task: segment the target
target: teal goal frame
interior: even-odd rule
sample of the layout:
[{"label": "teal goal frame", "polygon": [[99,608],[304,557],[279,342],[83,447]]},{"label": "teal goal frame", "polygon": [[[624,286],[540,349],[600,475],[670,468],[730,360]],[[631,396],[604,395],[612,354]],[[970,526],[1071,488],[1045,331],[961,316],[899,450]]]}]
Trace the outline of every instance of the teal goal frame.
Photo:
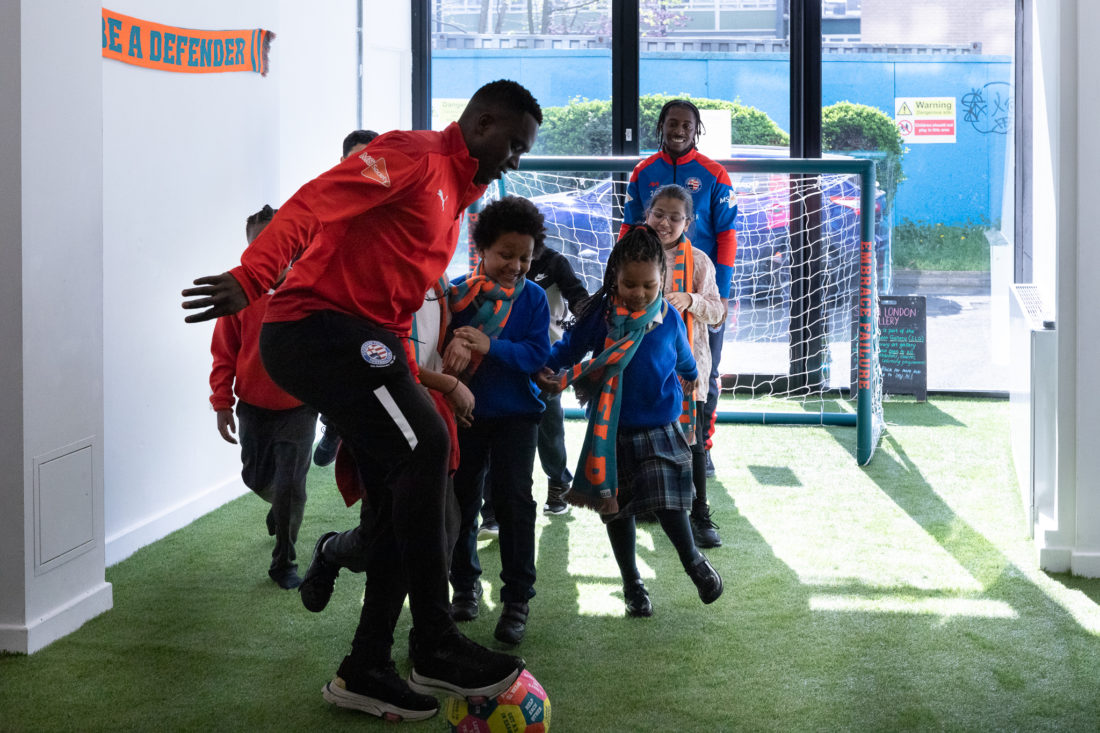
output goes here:
[{"label": "teal goal frame", "polygon": [[[857,432],[857,461],[861,466],[870,462],[883,429],[880,372],[878,367],[877,318],[876,256],[874,246],[875,162],[865,159],[728,158],[715,160],[731,173],[808,175],[829,174],[858,176],[860,188],[860,207],[859,211],[860,243],[858,311],[857,333],[854,345],[856,397],[856,412],[824,412],[719,411],[715,420],[726,423],[836,426],[855,427]],[[523,156],[521,167],[526,172],[580,172],[629,174],[642,157],[624,156],[532,156]],[[506,195],[508,185],[506,176],[497,183],[499,196]],[[567,410],[567,416],[576,417],[575,410]]]}]

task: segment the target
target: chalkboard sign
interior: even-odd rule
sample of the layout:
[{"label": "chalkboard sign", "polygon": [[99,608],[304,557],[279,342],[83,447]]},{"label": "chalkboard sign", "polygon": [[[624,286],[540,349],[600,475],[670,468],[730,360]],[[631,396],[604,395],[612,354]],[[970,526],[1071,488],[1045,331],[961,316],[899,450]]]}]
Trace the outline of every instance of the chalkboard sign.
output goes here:
[{"label": "chalkboard sign", "polygon": [[[879,297],[879,352],[884,394],[913,394],[919,402],[927,400],[927,343],[926,306],[924,296],[884,296]],[[852,380],[854,391],[855,373],[853,368]]]}]

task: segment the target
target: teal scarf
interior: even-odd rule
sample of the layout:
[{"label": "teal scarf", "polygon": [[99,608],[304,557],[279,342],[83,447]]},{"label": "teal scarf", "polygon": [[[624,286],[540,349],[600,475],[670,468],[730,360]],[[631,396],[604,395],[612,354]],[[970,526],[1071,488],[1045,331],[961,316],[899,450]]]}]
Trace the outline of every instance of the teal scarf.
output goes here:
[{"label": "teal scarf", "polygon": [[616,461],[616,441],[621,401],[620,383],[622,373],[631,360],[647,330],[652,326],[657,315],[665,313],[668,303],[660,296],[643,311],[631,312],[616,299],[612,301],[611,310],[607,317],[608,331],[603,350],[599,355],[576,365],[561,377],[562,388],[577,381],[600,387],[595,402],[590,408],[589,421],[572,487],[566,496],[569,503],[595,509],[602,514],[613,514],[619,511],[617,498],[618,480]]},{"label": "teal scarf", "polygon": [[[448,296],[449,307],[452,313],[457,313],[466,309],[472,304],[478,309],[468,325],[479,329],[491,338],[497,336],[504,328],[508,319],[512,302],[522,291],[527,279],[521,277],[514,288],[504,288],[483,273],[484,268],[483,263],[479,263],[475,271],[461,283],[451,286]],[[472,352],[469,366],[463,376],[467,379],[477,370],[484,356],[478,352]]]}]

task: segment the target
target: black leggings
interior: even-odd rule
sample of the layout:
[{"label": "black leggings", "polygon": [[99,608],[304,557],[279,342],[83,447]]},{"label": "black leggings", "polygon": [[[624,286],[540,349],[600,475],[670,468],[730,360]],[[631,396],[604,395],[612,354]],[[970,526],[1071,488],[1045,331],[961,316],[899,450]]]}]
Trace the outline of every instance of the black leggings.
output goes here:
[{"label": "black leggings", "polygon": [[692,457],[692,477],[695,494],[693,502],[693,512],[707,507],[706,447],[705,447],[709,426],[706,420],[705,411],[705,402],[697,401],[695,405],[696,418],[695,441],[691,447]]},{"label": "black leggings", "polygon": [[298,321],[265,324],[261,334],[261,354],[266,370],[280,387],[326,415],[353,454],[368,494],[374,541],[367,546],[364,561],[371,589],[353,645],[353,656],[369,645],[377,652],[389,641],[406,587],[417,636],[430,646],[438,637],[454,629],[449,614],[444,512],[450,444],[447,428],[422,386],[411,377],[404,346],[396,335],[368,321],[330,311],[320,311]]},{"label": "black leggings", "polygon": [[[625,516],[607,523],[606,528],[615,558],[625,584],[640,578],[636,562],[636,525],[634,516]],[[687,512],[674,510],[658,510],[654,512],[663,530],[674,546],[685,569],[689,568],[700,555],[694,543]]]}]

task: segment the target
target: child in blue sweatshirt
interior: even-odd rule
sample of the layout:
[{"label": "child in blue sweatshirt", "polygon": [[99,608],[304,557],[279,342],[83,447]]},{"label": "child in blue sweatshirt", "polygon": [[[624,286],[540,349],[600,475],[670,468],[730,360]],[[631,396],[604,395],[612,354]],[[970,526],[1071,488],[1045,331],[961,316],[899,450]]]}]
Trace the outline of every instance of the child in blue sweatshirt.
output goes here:
[{"label": "child in blue sweatshirt", "polygon": [[532,494],[532,477],[539,422],[544,405],[530,376],[543,366],[549,352],[549,309],[544,289],[524,277],[544,243],[544,222],[536,206],[525,198],[509,196],[491,203],[480,214],[472,235],[481,260],[474,273],[454,280],[449,298],[452,311],[451,338],[444,353],[443,369],[466,381],[476,400],[470,425],[459,429],[460,463],[454,477],[454,490],[460,506],[461,524],[451,563],[450,577],[453,588],[452,618],[460,622],[478,617],[481,568],[477,553],[477,520],[482,501],[481,482],[490,466],[491,498],[499,526],[502,612],[494,636],[503,643],[518,644],[525,634],[530,600],[535,594],[535,533],[536,503]]},{"label": "child in blue sweatshirt", "polygon": [[[635,514],[654,512],[704,603],[712,603],[722,594],[722,579],[709,561],[695,546],[688,517],[693,495],[691,451],[679,426],[684,391],[680,380],[692,382],[699,376],[682,318],[662,297],[666,255],[658,237],[652,228],[644,225],[628,228],[609,255],[602,287],[578,309],[576,324],[553,346],[545,369],[537,376],[540,387],[554,393],[570,383],[587,406],[589,425],[573,486],[565,499],[574,504],[600,510],[623,581],[627,615],[638,617],[652,616],[652,604],[637,567]],[[560,376],[557,371],[567,366],[573,368]],[[582,362],[588,351],[596,356]]]}]

